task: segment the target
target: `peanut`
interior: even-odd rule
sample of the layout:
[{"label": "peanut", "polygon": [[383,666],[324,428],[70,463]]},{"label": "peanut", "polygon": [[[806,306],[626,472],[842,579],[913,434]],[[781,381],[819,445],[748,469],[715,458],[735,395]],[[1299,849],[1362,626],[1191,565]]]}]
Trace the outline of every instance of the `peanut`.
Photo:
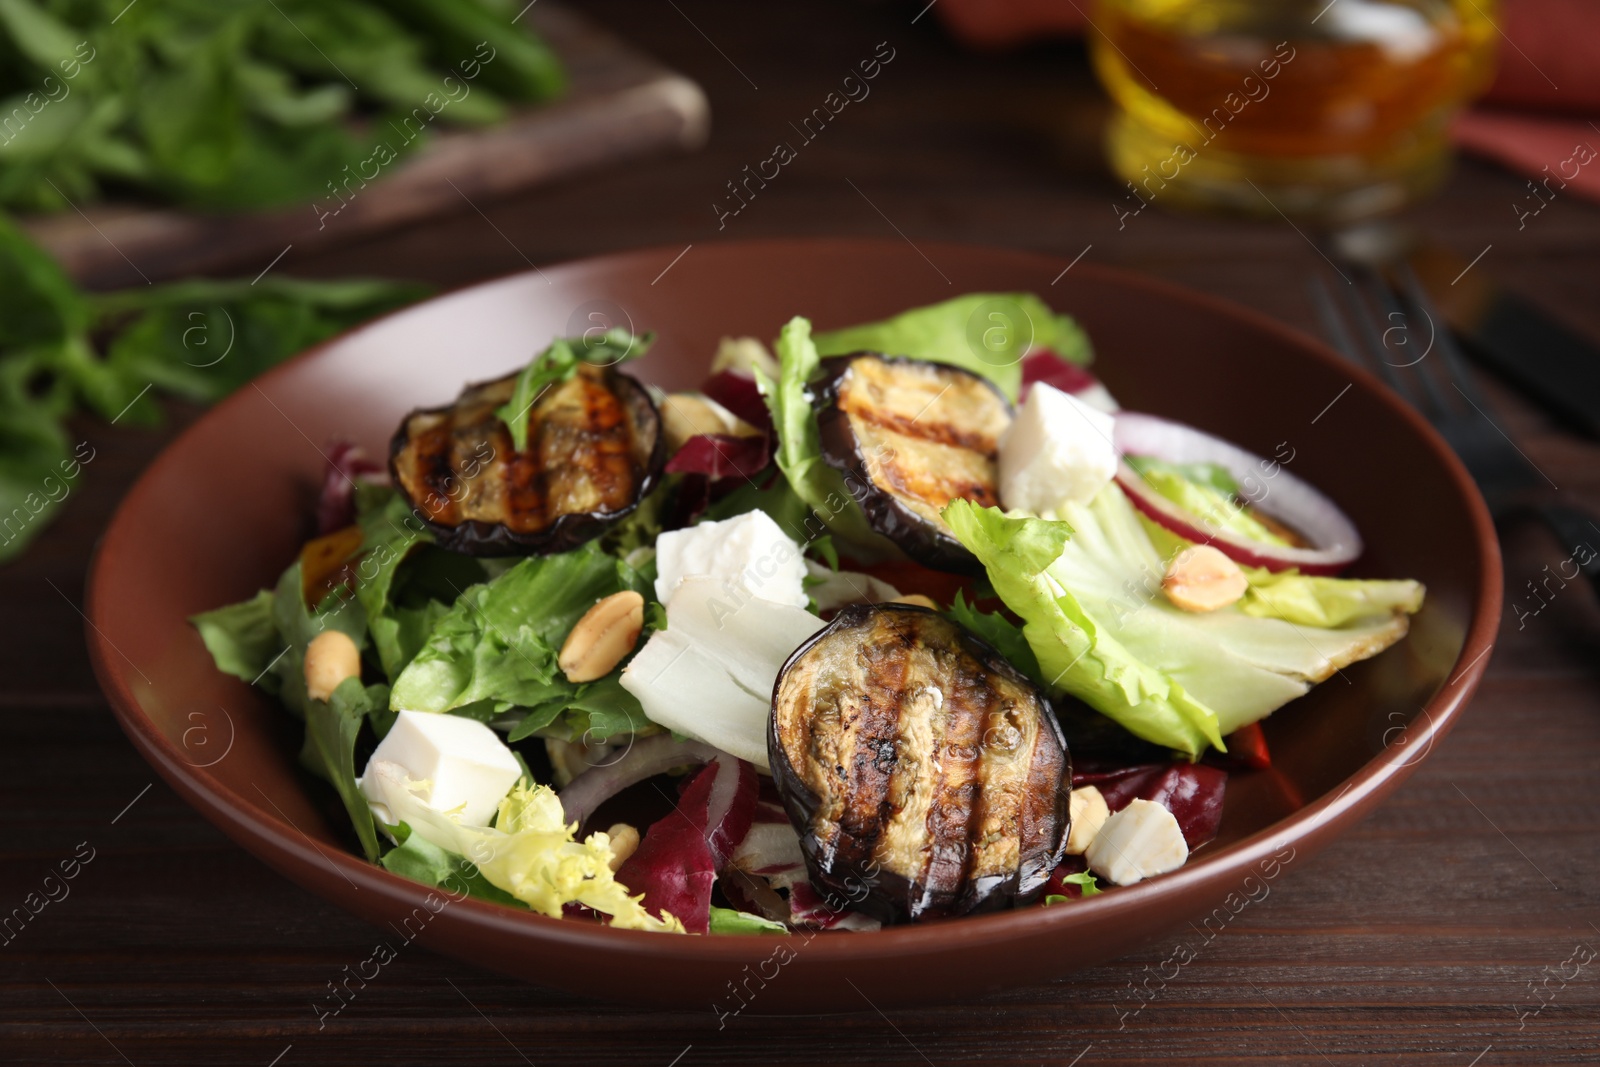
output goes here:
[{"label": "peanut", "polygon": [[587,611],[566,638],[558,658],[558,664],[570,682],[578,683],[596,680],[607,674],[634,648],[643,626],[644,601],[640,593],[625,589],[602,599]]},{"label": "peanut", "polygon": [[1071,791],[1069,813],[1070,827],[1066,849],[1067,855],[1083,855],[1110,816],[1109,808],[1103,796],[1095,786],[1089,785]]},{"label": "peanut", "polygon": [[360,654],[353,640],[345,633],[334,630],[326,630],[311,640],[306,649],[304,659],[304,675],[308,696],[315,700],[327,701],[340,683],[351,677],[360,677]]},{"label": "peanut", "polygon": [[692,436],[715,434],[738,436],[759,436],[761,432],[710,398],[693,393],[675,393],[667,396],[659,406],[663,429],[669,450],[676,451]]},{"label": "peanut", "polygon": [[1169,564],[1162,582],[1162,588],[1169,601],[1182,610],[1192,612],[1210,612],[1231,605],[1240,599],[1248,588],[1248,580],[1237,564],[1215,547],[1208,545],[1194,545],[1179,552]]},{"label": "peanut", "polygon": [[609,864],[613,872],[619,869],[636,850],[640,842],[640,835],[637,829],[627,823],[619,823],[614,825],[607,831],[610,842],[612,854]]},{"label": "peanut", "polygon": [[927,596],[920,594],[908,594],[893,598],[888,602],[921,607],[937,611],[937,603]]}]

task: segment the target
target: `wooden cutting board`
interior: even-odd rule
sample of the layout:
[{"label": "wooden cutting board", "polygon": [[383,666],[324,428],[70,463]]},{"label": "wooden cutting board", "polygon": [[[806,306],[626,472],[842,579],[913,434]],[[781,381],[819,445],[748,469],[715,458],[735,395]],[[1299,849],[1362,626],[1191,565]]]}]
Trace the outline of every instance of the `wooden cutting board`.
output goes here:
[{"label": "wooden cutting board", "polygon": [[24,220],[23,226],[87,288],[123,287],[182,275],[231,269],[244,274],[264,267],[282,251],[352,240],[431,216],[461,211],[537,184],[630,159],[695,149],[704,143],[709,131],[709,107],[702,89],[573,11],[541,1],[530,6],[523,17],[563,58],[569,77],[569,92],[557,101],[531,107],[504,125],[478,130],[446,129],[434,134],[428,144],[342,202],[329,194],[312,203],[262,213],[211,215],[113,201]]}]

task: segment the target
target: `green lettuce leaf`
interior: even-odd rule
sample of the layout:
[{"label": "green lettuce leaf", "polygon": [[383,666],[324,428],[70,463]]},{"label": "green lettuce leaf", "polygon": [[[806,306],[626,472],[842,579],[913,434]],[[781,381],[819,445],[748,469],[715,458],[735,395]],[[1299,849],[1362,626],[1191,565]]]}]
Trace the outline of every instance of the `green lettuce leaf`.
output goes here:
[{"label": "green lettuce leaf", "polygon": [[273,620],[274,593],[264,589],[248,600],[192,616],[189,621],[195,626],[218,669],[253,684],[284,646]]},{"label": "green lettuce leaf", "polygon": [[652,592],[642,573],[591,543],[571,552],[525,559],[488,582],[466,588],[433,628],[422,648],[397,676],[390,698],[390,709],[464,713],[486,718],[521,708],[520,721],[512,736],[520,738],[547,727],[566,714],[566,733],[590,731],[596,738],[647,727],[648,723],[636,700],[614,683],[614,676],[581,685],[569,682],[557,664],[560,645],[577,621],[599,598],[630,588],[650,598]]},{"label": "green lettuce leaf", "polygon": [[713,934],[761,934],[772,933],[789,934],[789,929],[784,925],[750,913],[713,905],[710,909],[709,932]]},{"label": "green lettuce leaf", "polygon": [[1279,547],[1290,547],[1290,542],[1274,533],[1237,500],[1238,486],[1227,471],[1213,464],[1172,464],[1147,457],[1127,456],[1126,460],[1156,492],[1198,518],[1216,528],[1227,530],[1258,542]]},{"label": "green lettuce leaf", "polygon": [[[1208,743],[1223,748],[1216,712],[1188,696],[1182,686],[1136,657],[1114,635],[1114,628],[1082,605],[1076,596],[1047,573],[1074,535],[1074,527],[1066,522],[1008,517],[997,508],[983,508],[964,500],[955,500],[942,513],[960,541],[979,558],[1002,600],[1025,621],[1023,632],[1049,685],[1079,698],[1142,738],[1198,757]],[[1140,572],[1119,567],[1107,578],[1115,591],[1125,576]]]},{"label": "green lettuce leaf", "polygon": [[[780,377],[775,383],[757,368],[755,378],[771,413],[778,441],[774,458],[792,492],[810,512],[799,518],[800,531],[794,530],[796,516],[774,514],[774,518],[803,546],[826,529],[856,547],[878,554],[893,553],[893,546],[872,530],[840,472],[827,464],[822,457],[818,425],[808,385],[820,369],[820,357],[811,337],[810,321],[797,316],[783,327],[775,349],[780,361]],[[780,492],[763,497],[762,501],[782,510],[789,502]]]},{"label": "green lettuce leaf", "polygon": [[378,862],[391,872],[423,884],[443,888],[452,892],[512,907],[527,908],[524,903],[487,880],[473,863],[464,857],[439,847],[413,831],[403,822],[391,829],[398,844],[383,855]]},{"label": "green lettuce leaf", "polygon": [[333,592],[314,610],[306,608],[302,593],[301,566],[297,559],[281,576],[273,594],[273,617],[284,651],[276,657],[261,681],[263,688],[275,693],[288,710],[303,720],[310,701],[304,677],[304,653],[311,640],[326,630],[338,630],[351,638],[358,649],[365,649],[367,642],[365,611],[357,598],[344,589]]},{"label": "green lettuce leaf", "polygon": [[1035,295],[1023,293],[977,293],[909,310],[886,320],[817,334],[815,343],[821,355],[839,355],[864,350],[914,357],[952,364],[989,378],[1015,402],[1021,387],[1021,360],[1033,349],[1046,348],[1072,363],[1087,364],[1093,356],[1088,337],[1070,316],[1059,315]]},{"label": "green lettuce leaf", "polygon": [[1043,685],[1045,681],[1041,674],[1038,660],[1024,635],[1023,630],[998,613],[981,612],[965,601],[962,591],[958,590],[954,601],[944,615],[967,628],[998,651],[1007,661],[1036,683]]},{"label": "green lettuce leaf", "polygon": [[1070,504],[1060,510],[1061,522],[1009,516],[957,500],[944,513],[960,540],[979,557],[1002,600],[1026,622],[1023,631],[1049,684],[1090,704],[1140,737],[1195,756],[1233,730],[1262,718],[1351,663],[1377,654],[1406,634],[1412,600],[1395,601],[1393,607],[1330,629],[1250,614],[1237,605],[1208,613],[1185,613],[1170,604],[1160,590],[1165,564],[1123,492],[1113,483],[1086,505]]},{"label": "green lettuce leaf", "polygon": [[593,336],[556,340],[528,364],[518,375],[511,398],[495,412],[509,429],[515,450],[526,450],[531,410],[546,389],[557,383],[570,380],[583,362],[605,366],[617,364],[643,355],[654,341],[654,334],[647,333],[638,337],[619,327]]},{"label": "green lettuce leaf", "polygon": [[1274,573],[1261,568],[1242,568],[1251,585],[1238,606],[1245,614],[1265,618],[1276,618],[1301,625],[1328,628],[1341,627],[1361,619],[1387,616],[1397,612],[1413,614],[1420,610],[1425,594],[1425,586],[1413,580],[1364,580],[1301,575],[1296,570]]},{"label": "green lettuce leaf", "polygon": [[483,563],[471,557],[440,549],[401,496],[388,487],[362,496],[357,520],[364,534],[355,571],[355,592],[366,613],[369,634],[380,663],[391,683],[418,653],[435,626],[448,613],[461,591],[487,578]]}]

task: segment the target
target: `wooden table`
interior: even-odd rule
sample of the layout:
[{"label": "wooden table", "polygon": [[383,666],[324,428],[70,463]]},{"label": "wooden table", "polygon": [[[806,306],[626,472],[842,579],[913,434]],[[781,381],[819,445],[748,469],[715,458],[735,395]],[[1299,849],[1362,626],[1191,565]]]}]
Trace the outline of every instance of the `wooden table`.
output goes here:
[{"label": "wooden table", "polygon": [[[1596,686],[1600,612],[1589,589],[1572,585],[1521,624],[1509,610],[1487,680],[1464,723],[1381,812],[1241,915],[1135,1016],[1133,989],[1170,954],[1166,942],[1058,982],[951,1007],[801,1019],[738,1017],[721,1030],[711,1010],[661,1014],[597,1004],[520,985],[414,947],[320,1030],[311,1003],[371,949],[374,930],[271,873],[176,799],[122,739],[88,670],[77,607],[93,541],[128,484],[192,411],[159,433],[80,426],[100,454],[58,523],[21,562],[0,571],[0,910],[18,905],[65,858],[93,853],[69,889],[0,950],[0,1060],[7,1063],[502,1064],[949,1063],[1279,1062],[1492,1065],[1600,1060],[1600,962],[1581,963],[1600,947],[1600,692]],[[1228,297],[1310,330],[1314,321],[1304,282],[1319,260],[1305,240],[1285,224],[1240,225],[1146,212],[1119,229],[1112,205],[1120,195],[1094,148],[1101,111],[1080,48],[1052,47],[995,59],[964,55],[914,5],[752,5],[607,0],[590,10],[708,88],[715,120],[710,148],[697,156],[623,168],[352,247],[284,261],[278,269],[310,275],[388,272],[450,285],[604,250],[808,233],[888,234],[1024,246],[1131,267]],[[1421,227],[1468,258],[1493,245],[1478,267],[1522,288],[1600,338],[1600,209],[1561,198],[1519,232],[1513,211],[1524,180],[1466,162],[1443,195],[1416,213]],[[721,230],[713,207],[746,164],[754,165],[884,40],[895,51],[863,102],[851,104]],[[1600,452],[1497,389],[1504,423],[1538,465],[1575,498],[1600,505]],[[1507,531],[1507,604],[1571,552],[1538,530]]]}]

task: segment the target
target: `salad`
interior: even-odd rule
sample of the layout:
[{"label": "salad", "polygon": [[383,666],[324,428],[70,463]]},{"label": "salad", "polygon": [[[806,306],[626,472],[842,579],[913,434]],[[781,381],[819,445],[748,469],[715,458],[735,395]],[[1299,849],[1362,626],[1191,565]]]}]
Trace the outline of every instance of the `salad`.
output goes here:
[{"label": "salad", "polygon": [[[1123,410],[1088,369],[1091,347],[1080,327],[1030,295],[977,293],[847,329],[818,333],[800,316],[783,325],[774,344],[724,338],[700,391],[666,394],[628,373],[653,339],[617,331],[555,340],[522,369],[404,418],[383,467],[346,442],[331,446],[312,537],[270,590],[192,619],[219,669],[262,687],[305,724],[301,764],[331,785],[365,856],[393,873],[509,906],[626,928],[699,934],[868,929],[1025,905],[1064,905],[1174,871],[1219,831],[1227,777],[1270,764],[1260,721],[1339,670],[1401,641],[1425,593],[1416,581],[1340,578],[1361,553],[1360,534],[1333,502],[1290,472],[1292,448],[1266,459],[1178,421]],[[976,344],[968,324],[997,301],[1032,324],[1028,339]]]}]

